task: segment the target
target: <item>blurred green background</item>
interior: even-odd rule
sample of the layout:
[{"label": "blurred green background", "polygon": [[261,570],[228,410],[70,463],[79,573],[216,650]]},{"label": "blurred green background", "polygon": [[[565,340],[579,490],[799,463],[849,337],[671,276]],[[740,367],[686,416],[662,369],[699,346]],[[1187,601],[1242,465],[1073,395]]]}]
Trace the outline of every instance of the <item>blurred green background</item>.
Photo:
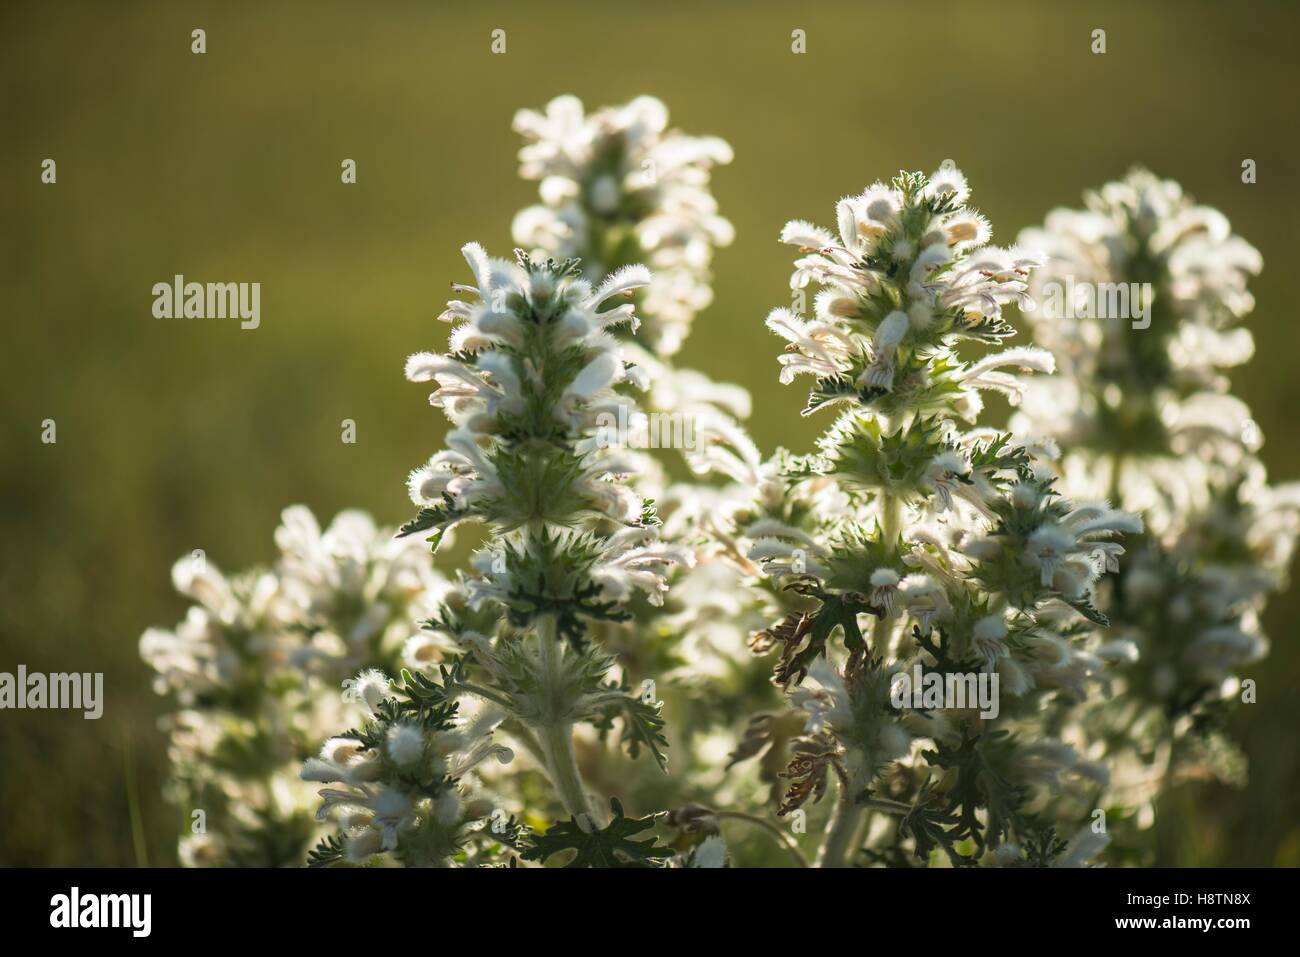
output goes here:
[{"label": "blurred green background", "polygon": [[[716,175],[716,194],[738,237],[716,260],[716,303],[698,321],[680,361],[753,390],[753,433],[763,446],[807,447],[818,425],[799,418],[804,390],[776,384],[777,341],[761,327],[768,308],[785,303],[791,251],[774,240],[789,217],[833,223],[833,201],[895,171],[958,161],[1001,242],[1139,161],[1179,181],[1200,200],[1221,208],[1265,256],[1265,274],[1255,283],[1258,356],[1237,379],[1267,438],[1263,456],[1276,480],[1300,478],[1294,423],[1300,392],[1292,298],[1300,209],[1295,112],[1300,8],[1292,2],[1056,4],[1026,2],[460,5],[324,3],[72,4],[5,2],[0,9],[0,74],[5,110],[0,145],[0,284],[7,321],[0,342],[0,671],[104,671],[108,705],[97,723],[70,712],[0,712],[0,865],[173,863],[174,814],[159,798],[164,743],[153,724],[161,707],[135,649],[145,626],[174,624],[185,608],[168,583],[172,560],[198,547],[225,570],[269,559],[279,509],[301,500],[325,518],[344,506],[363,506],[388,523],[408,517],[403,477],[438,446],[442,419],[400,372],[407,353],[443,346],[447,327],[433,322],[451,280],[467,278],[457,247],[473,238],[506,255],[511,215],[536,195],[516,174],[513,111],[570,91],[594,107],[650,92],[668,103],[675,126],[729,139],[737,160]],[[1300,864],[1300,650],[1294,630],[1300,587],[1269,608],[1274,654],[1257,669],[1259,704],[1239,709],[1234,728],[1251,759],[1250,788],[1180,791],[1168,804],[1176,838],[1161,847],[1162,864]],[[241,332],[233,322],[154,320],[151,286],[178,273],[199,281],[261,281],[262,328]],[[342,159],[358,160],[358,185],[339,184]],[[57,159],[58,185],[41,185],[40,162]],[[339,442],[341,419],[358,422],[358,444]],[[507,30],[507,54],[489,54],[492,29]],[[1090,31],[1107,29],[1108,53],[1090,53]],[[1259,183],[1240,183],[1242,159],[1258,161]],[[58,444],[41,445],[40,422],[57,420]],[[208,53],[190,53],[190,31],[207,30]],[[807,54],[790,53],[792,29],[807,31]],[[139,792],[139,820],[132,825],[130,788]]]}]

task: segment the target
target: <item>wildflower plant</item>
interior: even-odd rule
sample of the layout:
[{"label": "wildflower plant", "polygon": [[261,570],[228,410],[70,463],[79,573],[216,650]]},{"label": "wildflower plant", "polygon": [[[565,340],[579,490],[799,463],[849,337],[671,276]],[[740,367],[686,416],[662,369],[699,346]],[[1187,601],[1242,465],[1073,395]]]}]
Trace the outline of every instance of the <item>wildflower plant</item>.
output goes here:
[{"label": "wildflower plant", "polygon": [[[147,631],[140,650],[177,708],[168,718],[173,798],[180,810],[203,810],[204,828],[183,827],[183,863],[462,867],[719,867],[731,865],[1069,866],[1132,858],[1128,831],[1108,850],[1107,812],[1125,821],[1182,775],[1231,753],[1216,728],[1241,666],[1264,653],[1258,618],[1266,593],[1281,587],[1300,515],[1300,494],[1267,485],[1243,406],[1228,394],[1224,369],[1249,355],[1247,278],[1259,259],[1216,212],[1191,205],[1174,185],[1139,173],[1092,196],[1088,213],[1057,213],[1014,248],[997,247],[960,171],[948,161],[930,176],[908,171],[838,202],[834,230],[792,220],[780,238],[796,248],[789,307],[772,310],[765,325],[784,340],[778,380],[812,377],[805,415],[830,418],[812,452],[764,454],[743,428],[750,396],[673,362],[693,319],[710,302],[712,253],[732,239],[709,188],[712,170],[732,159],[725,141],[671,131],[664,105],[649,97],[588,113],[574,97],[516,114],[522,177],[538,182],[541,202],[516,216],[514,259],[493,259],[475,242],[462,247],[470,275],[439,317],[451,325],[445,350],[414,353],[404,367],[450,424],[441,448],[407,478],[414,515],[394,533],[351,511],[323,530],[301,505],[284,512],[274,565],[227,579],[202,560],[177,563],[176,587],[197,603],[174,631]],[[1122,333],[1079,305],[1090,282],[1136,282],[1129,304],[1146,326]],[[680,482],[639,430],[660,413],[690,422],[692,441],[677,443],[694,477]],[[1009,429],[991,428],[982,397],[992,391],[1017,408]],[[1038,346],[1011,346],[1016,311],[1029,320]],[[453,537],[471,545],[460,568],[446,567]]]},{"label": "wildflower plant", "polygon": [[678,351],[694,317],[713,300],[708,270],[715,247],[729,245],[734,235],[731,224],[717,213],[717,203],[708,188],[712,168],[732,161],[731,147],[718,137],[692,137],[668,128],[668,111],[660,100],[647,96],[587,114],[578,98],[560,95],[541,111],[521,110],[515,116],[513,128],[526,139],[519,156],[521,177],[539,182],[541,204],[525,208],[514,218],[513,231],[517,244],[561,259],[579,257],[586,277],[594,281],[625,266],[644,263],[653,273],[638,311],[646,327],[640,339],[653,354],[668,356]]},{"label": "wildflower plant", "polygon": [[409,490],[420,511],[400,534],[424,536],[434,544],[457,524],[471,520],[488,526],[490,542],[473,557],[474,573],[463,577],[456,602],[448,602],[427,625],[456,644],[463,656],[440,692],[450,702],[467,695],[492,705],[545,771],[562,805],[585,834],[614,824],[592,805],[576,766],[573,725],[622,719],[629,748],[662,758],[662,723],[655,705],[610,680],[611,661],[588,637],[590,623],[624,620],[635,597],[660,604],[671,566],[690,559],[682,549],[660,542],[653,504],[640,500],[623,479],[636,471],[636,460],[597,441],[597,416],[630,402],[614,387],[634,375],[610,329],[621,324],[637,327],[631,304],[605,306],[649,282],[648,272],[628,266],[592,288],[574,260],[538,262],[521,252],[514,263],[491,259],[474,243],[463,248],[475,282],[458,288],[475,296],[475,302],[451,301],[443,317],[455,322],[449,354],[416,354],[407,361],[408,379],[437,384],[430,403],[444,411],[453,425],[446,448],[410,476]]},{"label": "wildflower plant", "polygon": [[[637,312],[643,326],[626,344],[628,358],[641,369],[647,383],[640,420],[617,441],[640,448],[678,447],[695,473],[707,473],[708,436],[750,415],[750,395],[735,385],[717,383],[696,370],[675,368],[672,358],[682,346],[696,315],[713,301],[710,268],[715,249],[732,243],[732,224],[717,213],[717,203],[709,188],[713,168],[731,162],[731,146],[716,136],[693,137],[669,128],[668,109],[657,98],[642,96],[622,105],[587,111],[576,97],[558,96],[541,111],[521,110],[515,115],[514,128],[526,141],[519,154],[521,177],[539,181],[540,204],[521,209],[512,223],[515,241],[538,256],[580,260],[585,277],[597,282],[605,273],[640,263],[652,270],[649,284],[638,293]],[[644,434],[655,421],[673,422],[675,430],[668,439]]]},{"label": "wildflower plant", "polygon": [[[870,853],[930,859],[940,849],[953,864],[973,863],[986,853],[1018,862],[1055,827],[1048,805],[1061,774],[1080,772],[1078,756],[1061,748],[1042,771],[1024,756],[1049,736],[1041,720],[1053,698],[1086,696],[1102,670],[1095,629],[1106,622],[1093,601],[1096,583],[1124,551],[1116,536],[1141,530],[1137,518],[1100,504],[1074,504],[1059,495],[1048,465],[1056,450],[977,426],[985,390],[1020,399],[1026,373],[1053,371],[1052,355],[1040,349],[1002,347],[1013,331],[1002,312],[1007,304],[1030,306],[1027,278],[1040,261],[1032,252],[988,246],[989,225],[967,202],[969,187],[957,167],[947,164],[931,176],[907,172],[839,202],[837,234],[799,220],[785,225],[781,239],[801,248],[790,285],[817,288],[811,318],[782,307],[769,314],[767,326],[787,341],[780,378],[814,377],[805,414],[836,408],[838,416],[811,456],[778,456],[782,489],[736,514],[736,532],[749,541],[748,559],[763,566],[767,598],[782,617],[756,636],[756,651],[780,650],[774,676],[807,717],[806,734],[793,743],[782,815],[824,796],[833,773],[840,793],[818,860],[825,867],[855,862],[864,845],[862,818],[869,807],[893,816],[870,841]],[[912,666],[945,674],[978,673],[996,678],[1002,701],[995,715],[898,703],[895,687]],[[966,360],[957,351],[965,343],[994,347],[985,357]]]},{"label": "wildflower plant", "polygon": [[[714,249],[732,241],[731,225],[719,215],[709,187],[713,168],[731,161],[731,147],[716,137],[694,137],[669,129],[667,107],[651,96],[588,112],[572,97],[559,97],[540,111],[520,111],[514,125],[526,141],[520,152],[521,176],[539,180],[542,205],[523,210],[514,220],[514,238],[537,257],[579,258],[585,275],[598,281],[603,271],[643,262],[651,267],[651,284],[633,295],[641,327],[634,336],[621,335],[625,359],[636,367],[645,390],[635,392],[639,412],[606,416],[600,439],[612,448],[646,451],[637,480],[643,495],[654,498],[664,537],[692,551],[697,567],[677,566],[664,605],[637,604],[634,619],[603,635],[634,683],[652,679],[667,712],[681,714],[674,767],[696,796],[731,804],[718,763],[696,760],[702,741],[725,755],[727,724],[772,698],[746,654],[746,637],[759,623],[736,597],[744,590],[732,564],[707,560],[715,512],[732,500],[729,493],[716,487],[727,440],[742,441],[755,457],[758,453],[737,423],[750,415],[751,400],[746,390],[676,365],[674,359],[696,313],[711,302],[710,265]],[[636,785],[653,793],[662,784],[633,767],[607,765],[601,751],[588,751],[593,774],[639,775]],[[674,480],[679,456],[693,474],[690,481]]]},{"label": "wildflower plant", "polygon": [[414,623],[423,605],[445,586],[416,543],[395,540],[391,529],[380,529],[363,512],[342,512],[324,531],[304,506],[286,509],[275,535],[280,554],[274,566],[227,577],[201,553],[178,560],[171,576],[178,592],[195,602],[173,630],[148,629],[139,641],[142,658],[155,671],[154,688],[174,701],[177,709],[165,718],[171,767],[167,791],[184,816],[179,854],[184,863],[198,865],[278,866],[300,864],[319,830],[312,819],[312,793],[299,779],[300,766],[345,714],[334,688],[362,667],[420,666],[440,657],[443,651]]},{"label": "wildflower plant", "polygon": [[459,663],[441,668],[437,678],[403,670],[397,687],[382,671],[368,670],[345,683],[344,700],[360,704],[367,715],[362,724],[324,742],[319,757],[308,760],[300,773],[303,780],[331,785],[321,790],[317,819],[338,821],[339,833],[323,838],[308,856],[309,866],[322,867],[344,862],[360,864],[387,856],[407,866],[449,867],[454,858],[487,865],[502,846],[515,846],[524,831],[514,819],[492,818],[496,802],[473,792],[470,776],[477,766],[490,758],[508,765],[514,752],[494,740],[492,732],[505,713],[488,706],[472,716],[459,715],[460,703],[448,697],[464,664]]},{"label": "wildflower plant", "polygon": [[1284,586],[1300,523],[1300,486],[1271,486],[1256,454],[1263,440],[1244,403],[1231,394],[1228,370],[1250,360],[1254,341],[1241,322],[1255,306],[1247,281],[1262,268],[1261,256],[1216,209],[1196,204],[1178,184],[1140,169],[1087,195],[1085,210],[1054,210],[1043,225],[1021,237],[1047,250],[1047,263],[1034,279],[1038,298],[1055,304],[1031,316],[1034,338],[1064,358],[1064,375],[1037,385],[1021,416],[1023,426],[1053,436],[1069,448],[1061,479],[1075,489],[1104,488],[1117,502],[1146,516],[1147,533],[1134,541],[1133,555],[1101,595],[1115,640],[1125,645],[1115,698],[1085,714],[1079,735],[1117,771],[1110,794],[1119,818],[1145,829],[1154,821],[1155,800],[1168,785],[1196,777],[1243,783],[1244,759],[1224,733],[1223,723],[1233,704],[1254,699],[1248,668],[1268,651],[1259,619],[1268,595]]}]

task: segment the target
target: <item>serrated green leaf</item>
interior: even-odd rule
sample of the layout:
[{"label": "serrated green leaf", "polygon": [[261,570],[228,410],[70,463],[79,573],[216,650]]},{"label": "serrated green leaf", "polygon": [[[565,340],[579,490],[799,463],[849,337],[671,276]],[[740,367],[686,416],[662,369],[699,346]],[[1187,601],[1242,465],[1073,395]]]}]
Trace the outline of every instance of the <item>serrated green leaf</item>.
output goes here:
[{"label": "serrated green leaf", "polygon": [[660,816],[654,814],[635,819],[626,817],[621,803],[616,797],[610,801],[613,818],[606,827],[585,832],[575,819],[555,824],[543,834],[532,836],[521,856],[526,860],[543,861],[557,854],[571,850],[578,852],[564,867],[569,868],[644,868],[661,866],[659,862],[672,856],[672,851],[657,845],[655,839],[632,840],[632,836],[652,828]]}]

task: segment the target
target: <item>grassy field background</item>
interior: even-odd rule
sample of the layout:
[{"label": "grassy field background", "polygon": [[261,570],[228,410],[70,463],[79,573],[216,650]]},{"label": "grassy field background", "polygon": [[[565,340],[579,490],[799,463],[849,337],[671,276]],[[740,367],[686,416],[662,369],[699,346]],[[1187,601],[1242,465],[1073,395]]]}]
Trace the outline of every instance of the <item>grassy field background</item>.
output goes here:
[{"label": "grassy field background", "polygon": [[[958,161],[1001,241],[1140,162],[1223,210],[1266,259],[1255,286],[1257,355],[1237,380],[1268,440],[1263,455],[1276,480],[1300,478],[1295,271],[1300,208],[1295,111],[1300,10],[1294,3],[1180,3],[1053,4],[1029,2],[649,4],[5,3],[0,9],[0,291],[7,316],[0,351],[0,669],[104,671],[108,705],[99,722],[60,712],[0,712],[0,865],[124,865],[173,862],[174,814],[159,797],[164,742],[153,726],[160,706],[135,648],[145,626],[173,624],[184,611],[167,575],[175,557],[199,547],[224,570],[269,559],[279,509],[303,501],[322,516],[356,505],[391,523],[407,516],[403,477],[439,445],[442,421],[400,371],[407,353],[443,346],[447,328],[433,321],[450,281],[466,274],[457,247],[472,238],[505,255],[511,215],[535,195],[516,175],[513,111],[571,91],[593,106],[649,93],[664,99],[681,129],[726,137],[737,159],[716,176],[716,194],[738,237],[716,260],[716,303],[698,320],[681,362],[753,390],[757,441],[805,449],[821,423],[801,420],[802,391],[776,384],[777,341],[761,327],[768,308],[786,301],[790,251],[774,240],[789,217],[833,222],[833,201],[895,171]],[[1270,606],[1273,656],[1258,668],[1259,704],[1239,711],[1234,726],[1251,759],[1250,788],[1179,791],[1169,801],[1162,864],[1300,864],[1300,642],[1300,588]],[[262,328],[152,319],[150,287],[179,273],[198,281],[261,281]],[[342,159],[358,160],[358,185],[339,184]],[[57,159],[58,185],[40,184],[40,162]],[[489,54],[490,31],[507,30],[507,54]],[[358,422],[358,444],[339,442],[341,419]],[[1258,161],[1259,183],[1240,183],[1242,159]],[[57,445],[39,443],[44,418],[57,420]],[[190,31],[206,29],[208,53],[190,53]],[[1089,52],[1092,29],[1107,30],[1107,54]],[[808,53],[790,53],[792,29],[806,30]]]}]

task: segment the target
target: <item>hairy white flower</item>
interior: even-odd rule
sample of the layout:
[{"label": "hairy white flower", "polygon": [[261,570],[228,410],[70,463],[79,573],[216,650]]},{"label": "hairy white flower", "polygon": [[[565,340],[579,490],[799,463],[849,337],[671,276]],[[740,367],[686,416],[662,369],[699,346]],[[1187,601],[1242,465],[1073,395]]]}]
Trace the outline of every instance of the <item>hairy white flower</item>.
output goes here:
[{"label": "hairy white flower", "polygon": [[[446,352],[415,352],[404,367],[450,424],[443,444],[406,482],[418,513],[394,535],[352,510],[324,526],[303,506],[284,510],[269,568],[227,577],[196,553],[173,569],[175,587],[195,603],[175,630],[149,629],[139,647],[178,709],[168,718],[174,799],[203,795],[212,834],[180,844],[184,864],[299,864],[313,837],[310,865],[488,866],[597,861],[720,868],[734,861],[718,830],[813,806],[835,790],[817,866],[909,859],[922,865],[1086,865],[1105,848],[1086,823],[1096,807],[1128,809],[1110,821],[1127,853],[1175,772],[1233,763],[1208,717],[1247,690],[1237,671],[1269,649],[1259,620],[1268,594],[1282,586],[1300,528],[1300,486],[1270,487],[1256,455],[1262,441],[1246,407],[1228,393],[1226,371],[1251,357],[1249,280],[1261,262],[1220,213],[1191,203],[1177,185],[1139,172],[1090,196],[1087,211],[1057,211],[1013,247],[996,246],[963,173],[948,161],[929,176],[906,172],[838,200],[831,229],[792,219],[779,236],[794,247],[791,306],[770,311],[764,325],[782,339],[778,381],[810,383],[805,416],[831,407],[837,416],[811,449],[765,456],[739,423],[752,410],[748,393],[671,364],[693,317],[709,303],[712,253],[732,239],[708,188],[713,168],[731,159],[725,142],[670,131],[665,107],[649,96],[589,114],[573,96],[516,115],[521,175],[537,182],[540,203],[515,217],[516,260],[495,260],[476,242],[461,248],[470,275],[438,317],[451,325]],[[469,522],[481,543],[452,582],[434,573],[430,552]],[[1009,432],[980,422],[988,391],[1017,407]],[[651,835],[655,822],[708,836],[676,854]],[[620,748],[674,775],[653,788],[612,753]],[[1013,307],[1028,316],[1038,346],[1008,347]],[[678,448],[694,477],[683,482],[651,451]],[[764,827],[801,862],[809,839]],[[643,820],[597,797],[627,789]],[[657,794],[692,797],[661,817]],[[736,766],[755,759],[767,788]]]},{"label": "hairy white flower", "polygon": [[310,789],[299,781],[298,767],[307,760],[311,780],[354,785],[372,780],[377,765],[361,754],[359,740],[327,736],[355,718],[329,688],[360,669],[363,677],[351,679],[359,701],[371,709],[385,695],[386,679],[370,665],[388,667],[417,630],[417,609],[438,601],[447,585],[433,570],[427,551],[380,528],[363,512],[343,511],[324,529],[308,509],[296,505],[285,510],[275,534],[278,556],[271,568],[225,578],[204,556],[192,555],[176,563],[175,583],[198,602],[172,632],[149,628],[140,641],[141,656],[155,669],[157,690],[174,695],[180,709],[170,717],[172,776],[167,788],[177,795],[202,791],[223,796],[205,804],[210,842],[181,846],[184,864],[253,864],[272,866],[300,863],[313,830],[303,822],[275,841],[265,831],[293,821],[309,822]]},{"label": "hairy white flower", "polygon": [[1056,580],[1069,556],[1094,550],[1090,559],[1122,573],[1114,591],[1099,592],[1099,606],[1118,637],[1088,652],[1062,647],[1050,655],[1041,641],[1035,676],[1081,697],[1085,679],[1118,684],[1115,701],[1083,712],[1077,736],[1117,768],[1115,799],[1147,807],[1178,761],[1206,744],[1182,741],[1202,735],[1196,717],[1229,696],[1235,668],[1265,655],[1268,645],[1257,618],[1269,592],[1282,584],[1297,532],[1295,503],[1271,493],[1254,453],[1262,442],[1245,405],[1231,395],[1225,371],[1250,359],[1254,346],[1249,331],[1236,326],[1254,307],[1246,281],[1262,267],[1259,252],[1235,235],[1222,212],[1194,204],[1178,184],[1137,169],[1124,178],[1086,196],[1086,211],[1053,210],[1043,228],[1026,231],[1021,240],[1046,250],[1046,264],[1034,274],[1031,291],[1047,306],[1031,316],[1036,341],[1055,352],[1065,375],[1034,383],[1012,426],[1055,436],[1068,448],[1061,465],[1066,487],[1078,495],[1104,494],[1145,518],[1146,533],[1130,560],[1117,564],[1118,545],[1095,542],[1097,528],[1113,525],[1106,513],[1077,517],[1069,529],[1043,527],[1027,544],[1026,557]]},{"label": "hairy white flower", "polygon": [[691,553],[682,547],[659,542],[652,529],[636,527],[619,531],[607,542],[592,575],[606,597],[615,601],[626,601],[634,591],[639,591],[654,605],[661,605],[667,589],[667,574],[676,565],[688,566],[694,562]]},{"label": "hairy white flower", "polygon": [[345,680],[342,684],[345,702],[360,704],[373,713],[390,693],[390,678],[378,669],[369,669]]},{"label": "hairy white flower", "polygon": [[516,216],[513,227],[515,242],[545,255],[582,258],[588,275],[595,278],[624,264],[606,260],[593,235],[625,235],[634,246],[630,260],[647,262],[654,274],[639,311],[648,326],[646,338],[654,352],[667,356],[677,351],[694,316],[712,300],[708,271],[714,247],[729,245],[734,235],[730,223],[717,214],[716,204],[708,188],[712,167],[731,162],[731,148],[717,137],[690,137],[668,128],[668,112],[659,100],[642,96],[623,106],[602,108],[588,115],[577,98],[565,95],[552,100],[543,111],[520,110],[513,124],[526,142],[519,155],[521,176],[540,181],[541,206],[528,207]]},{"label": "hairy white flower", "polygon": [[386,749],[390,758],[399,765],[405,766],[414,764],[422,758],[424,747],[423,735],[417,727],[408,723],[392,725],[388,730],[386,740]]}]

